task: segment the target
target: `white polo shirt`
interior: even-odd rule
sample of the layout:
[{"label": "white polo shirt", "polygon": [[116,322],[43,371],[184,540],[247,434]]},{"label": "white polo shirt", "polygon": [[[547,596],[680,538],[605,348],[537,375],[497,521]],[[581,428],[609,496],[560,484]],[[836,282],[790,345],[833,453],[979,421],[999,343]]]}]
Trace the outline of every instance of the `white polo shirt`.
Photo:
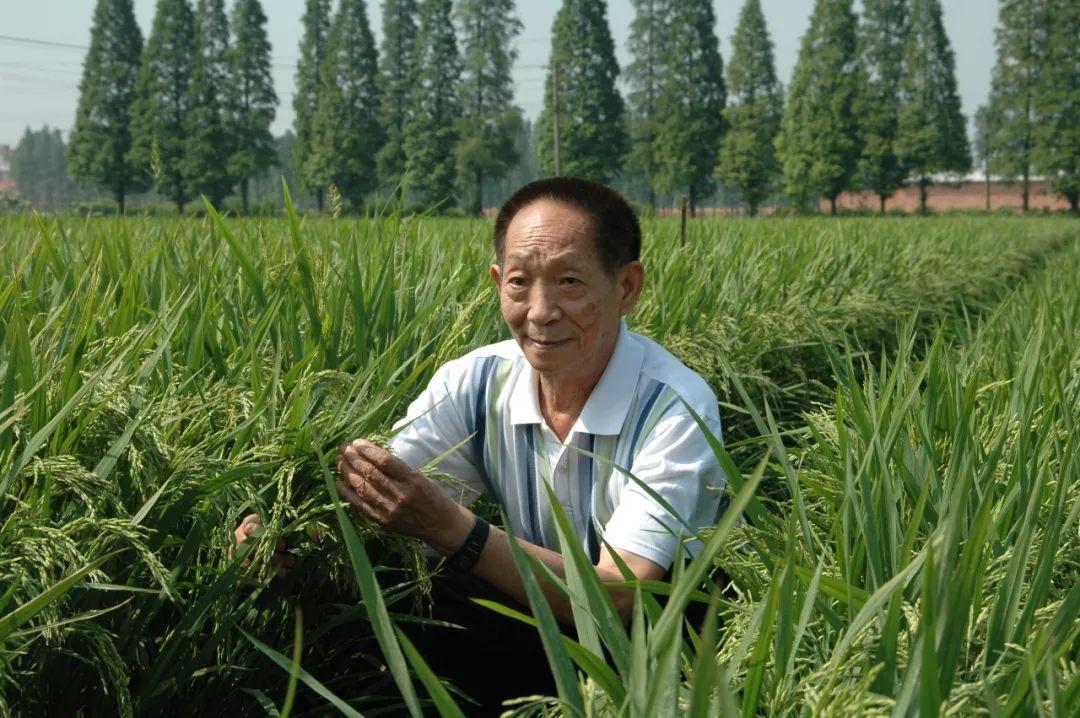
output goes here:
[{"label": "white polo shirt", "polygon": [[[669,568],[678,550],[678,533],[715,524],[726,478],[701,431],[683,403],[690,405],[718,439],[722,436],[717,399],[705,381],[654,341],[628,331],[623,323],[612,357],[565,441],[561,443],[540,413],[537,375],[513,339],[483,347],[442,366],[394,429],[401,429],[391,442],[391,450],[417,469],[446,453],[437,469],[461,480],[467,487],[464,493],[452,492],[454,499],[466,504],[486,490],[501,504],[516,535],[557,552],[560,548],[548,497],[540,482],[550,486],[594,563],[599,558],[601,534],[610,544]],[[686,522],[681,521],[618,467],[622,467],[662,497]],[[695,555],[702,545],[692,540],[683,543],[690,555]]]}]

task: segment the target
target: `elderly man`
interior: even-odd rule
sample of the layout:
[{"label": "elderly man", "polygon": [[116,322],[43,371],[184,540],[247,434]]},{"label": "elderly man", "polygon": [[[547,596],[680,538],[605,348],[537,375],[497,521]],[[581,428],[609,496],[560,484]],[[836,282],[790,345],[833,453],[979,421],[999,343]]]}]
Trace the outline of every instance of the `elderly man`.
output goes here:
[{"label": "elderly man", "polygon": [[[640,580],[661,579],[676,559],[700,549],[700,542],[678,543],[680,527],[713,525],[725,477],[687,405],[693,409],[717,437],[721,430],[717,400],[705,381],[656,343],[627,330],[622,318],[633,310],[644,286],[640,226],[631,208],[620,195],[603,184],[561,176],[537,181],[520,188],[501,208],[494,229],[495,262],[490,271],[512,339],[478,349],[443,366],[409,408],[389,452],[361,438],[345,446],[338,460],[340,494],[359,511],[391,531],[418,538],[447,559],[457,583],[436,586],[435,613],[470,628],[444,639],[418,636],[429,661],[494,706],[498,698],[551,686],[534,628],[518,633],[509,621],[475,606],[466,598],[477,593],[528,605],[522,583],[511,557],[508,533],[485,522],[468,508],[471,499],[486,491],[501,505],[520,546],[558,575],[565,573],[546,484],[571,520],[602,581],[623,580],[609,546]],[[440,469],[465,483],[467,495],[459,501],[416,469],[444,454]],[[540,581],[547,599],[562,624],[574,623],[568,600],[550,584]],[[612,601],[625,619],[632,610],[633,592],[612,588]],[[617,466],[626,469],[681,515],[676,517]],[[252,515],[236,531],[240,541],[259,524]],[[470,656],[482,680],[468,680]],[[500,675],[500,661],[513,671]]]}]

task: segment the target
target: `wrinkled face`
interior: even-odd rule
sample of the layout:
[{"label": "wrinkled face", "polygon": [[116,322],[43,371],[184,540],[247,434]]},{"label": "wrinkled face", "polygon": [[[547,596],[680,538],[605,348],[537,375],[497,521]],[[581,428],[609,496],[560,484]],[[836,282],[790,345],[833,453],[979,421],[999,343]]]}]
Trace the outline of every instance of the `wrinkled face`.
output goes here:
[{"label": "wrinkled face", "polygon": [[591,218],[579,209],[557,201],[544,199],[529,204],[515,215],[507,230],[502,267],[493,264],[491,273],[499,291],[502,315],[528,361],[538,373],[551,377],[598,376],[606,365],[618,335],[620,317],[633,309],[642,288],[642,265],[636,261],[619,268],[613,277],[606,273],[594,242]]}]

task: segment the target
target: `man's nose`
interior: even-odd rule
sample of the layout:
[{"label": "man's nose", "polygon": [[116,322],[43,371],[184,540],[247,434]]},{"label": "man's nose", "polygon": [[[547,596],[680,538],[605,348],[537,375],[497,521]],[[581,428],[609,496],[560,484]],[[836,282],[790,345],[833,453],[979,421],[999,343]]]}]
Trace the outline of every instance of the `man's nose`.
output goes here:
[{"label": "man's nose", "polygon": [[528,319],[532,324],[543,325],[556,321],[562,317],[562,312],[558,304],[555,288],[538,283],[532,288],[529,306]]}]

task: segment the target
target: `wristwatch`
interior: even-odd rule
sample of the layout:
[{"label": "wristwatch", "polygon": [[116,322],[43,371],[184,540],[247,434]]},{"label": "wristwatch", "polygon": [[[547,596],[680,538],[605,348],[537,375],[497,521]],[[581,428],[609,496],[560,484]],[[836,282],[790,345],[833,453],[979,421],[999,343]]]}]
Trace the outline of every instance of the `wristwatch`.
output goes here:
[{"label": "wristwatch", "polygon": [[477,515],[474,525],[463,545],[446,559],[446,564],[454,573],[464,573],[469,571],[478,561],[489,534],[490,524]]}]

